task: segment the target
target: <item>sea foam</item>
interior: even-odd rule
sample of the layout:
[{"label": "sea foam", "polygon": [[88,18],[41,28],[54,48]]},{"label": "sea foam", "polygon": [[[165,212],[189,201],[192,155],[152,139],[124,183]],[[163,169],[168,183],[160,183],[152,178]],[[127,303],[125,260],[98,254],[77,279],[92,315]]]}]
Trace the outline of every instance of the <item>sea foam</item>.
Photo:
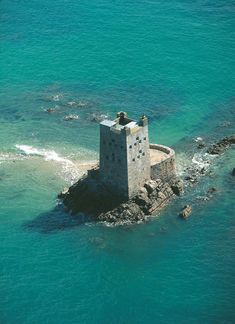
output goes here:
[{"label": "sea foam", "polygon": [[22,145],[16,144],[15,147],[19,150],[20,150],[22,155],[29,156],[34,156],[41,157],[46,161],[53,161],[59,163],[61,166],[61,170],[60,168],[59,174],[62,178],[71,183],[72,183],[78,179],[83,173],[84,175],[84,171],[79,168],[79,166],[70,160],[64,157],[61,157],[58,153],[53,150],[49,150],[36,148],[32,146],[26,145]]}]

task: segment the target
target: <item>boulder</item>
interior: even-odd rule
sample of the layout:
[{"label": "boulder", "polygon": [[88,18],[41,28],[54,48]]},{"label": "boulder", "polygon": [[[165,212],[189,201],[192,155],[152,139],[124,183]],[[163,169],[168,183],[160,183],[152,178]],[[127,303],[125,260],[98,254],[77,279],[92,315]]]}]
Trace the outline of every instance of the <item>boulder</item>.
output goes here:
[{"label": "boulder", "polygon": [[174,194],[179,196],[180,195],[184,192],[184,189],[183,182],[180,180],[176,181],[171,185],[171,188]]},{"label": "boulder", "polygon": [[153,180],[150,180],[146,182],[144,186],[150,195],[158,186],[158,183],[157,182]]},{"label": "boulder", "polygon": [[200,149],[204,148],[206,146],[204,142],[200,142],[197,144],[197,148]]},{"label": "boulder", "polygon": [[192,212],[192,206],[190,205],[186,205],[186,207],[185,205],[179,214],[179,216],[183,218],[183,219],[187,219]]},{"label": "boulder", "polygon": [[149,199],[147,195],[143,194],[138,194],[138,195],[133,198],[135,199],[133,199],[136,204],[140,206],[143,206],[148,204],[149,203]]},{"label": "boulder", "polygon": [[159,191],[157,197],[161,200],[166,200],[166,197],[164,193],[160,191],[160,193]]},{"label": "boulder", "polygon": [[68,194],[69,190],[70,189],[66,187],[64,188],[63,189],[58,195],[58,198],[61,199],[62,199]]},{"label": "boulder", "polygon": [[235,135],[231,135],[233,136],[226,137],[221,140],[215,144],[208,148],[207,153],[211,154],[212,155],[218,155],[223,153],[230,145],[235,144]]}]

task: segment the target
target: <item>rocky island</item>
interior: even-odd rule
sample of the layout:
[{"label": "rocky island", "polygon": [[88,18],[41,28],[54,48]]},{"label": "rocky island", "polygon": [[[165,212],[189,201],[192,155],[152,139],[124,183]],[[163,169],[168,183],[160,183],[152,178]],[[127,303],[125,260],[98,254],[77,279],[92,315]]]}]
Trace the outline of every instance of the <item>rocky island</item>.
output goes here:
[{"label": "rocky island", "polygon": [[175,155],[174,150],[166,146],[155,144],[150,144],[148,134],[148,121],[146,116],[141,116],[138,122],[128,118],[126,113],[120,112],[114,120],[105,120],[100,123],[100,156],[99,163],[87,172],[87,174],[80,179],[68,189],[62,191],[58,196],[64,205],[67,211],[76,214],[80,217],[85,214],[97,220],[112,223],[132,223],[145,221],[148,216],[154,213],[158,213],[170,200],[174,195],[180,195],[183,191],[183,185],[180,179],[176,176]]}]

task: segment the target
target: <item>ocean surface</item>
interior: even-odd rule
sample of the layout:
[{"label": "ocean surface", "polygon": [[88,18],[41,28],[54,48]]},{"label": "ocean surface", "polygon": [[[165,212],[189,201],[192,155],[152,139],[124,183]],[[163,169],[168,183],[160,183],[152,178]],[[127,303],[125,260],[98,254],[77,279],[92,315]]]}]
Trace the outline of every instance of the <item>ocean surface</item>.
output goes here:
[{"label": "ocean surface", "polygon": [[[210,176],[204,176],[192,190],[186,188],[185,195],[173,201],[160,215],[151,218],[147,224],[111,227],[104,224],[82,223],[75,217],[67,214],[57,207],[57,193],[77,179],[82,173],[80,164],[96,160],[98,156],[99,126],[94,120],[103,115],[113,118],[118,110],[126,110],[133,119],[144,113],[149,117],[150,141],[173,146],[177,152],[178,172],[183,176],[186,165],[204,163],[209,157],[196,150],[195,137],[203,137],[208,144],[235,131],[235,2],[231,0],[91,0],[30,0],[1,0],[0,5],[1,74],[0,89],[0,324],[136,323],[235,323],[235,183],[231,173],[235,159],[235,150],[232,148],[220,157],[214,158],[210,170]],[[192,204],[193,212],[187,222],[178,218],[179,209],[187,203]],[[207,191],[212,185],[218,191],[206,201]],[[73,114],[79,119],[67,122],[64,117]],[[50,108],[55,110],[50,113],[46,111]]]}]

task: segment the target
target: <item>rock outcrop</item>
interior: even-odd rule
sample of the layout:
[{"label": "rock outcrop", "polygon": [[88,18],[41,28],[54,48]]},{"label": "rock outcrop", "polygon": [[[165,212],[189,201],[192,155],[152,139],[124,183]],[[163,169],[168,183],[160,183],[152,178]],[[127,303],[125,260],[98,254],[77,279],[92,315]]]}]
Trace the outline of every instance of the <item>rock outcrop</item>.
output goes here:
[{"label": "rock outcrop", "polygon": [[67,190],[63,190],[58,196],[66,207],[67,210],[73,213],[84,213],[94,217],[95,220],[117,224],[125,223],[128,224],[146,221],[147,217],[148,216],[161,210],[170,200],[175,194],[180,195],[183,190],[182,182],[178,179],[173,180],[171,183],[165,182],[159,179],[147,181],[135,196],[127,201],[122,201],[121,197],[114,195],[108,190],[98,180],[88,176],[81,179]]},{"label": "rock outcrop", "polygon": [[183,207],[183,208],[179,214],[180,217],[184,219],[187,219],[190,215],[192,212],[192,207],[191,205],[187,205]]},{"label": "rock outcrop", "polygon": [[207,149],[207,153],[211,154],[212,155],[219,155],[223,153],[233,144],[235,144],[235,135],[231,135],[233,136],[226,137],[222,139],[215,144],[210,147]]}]

